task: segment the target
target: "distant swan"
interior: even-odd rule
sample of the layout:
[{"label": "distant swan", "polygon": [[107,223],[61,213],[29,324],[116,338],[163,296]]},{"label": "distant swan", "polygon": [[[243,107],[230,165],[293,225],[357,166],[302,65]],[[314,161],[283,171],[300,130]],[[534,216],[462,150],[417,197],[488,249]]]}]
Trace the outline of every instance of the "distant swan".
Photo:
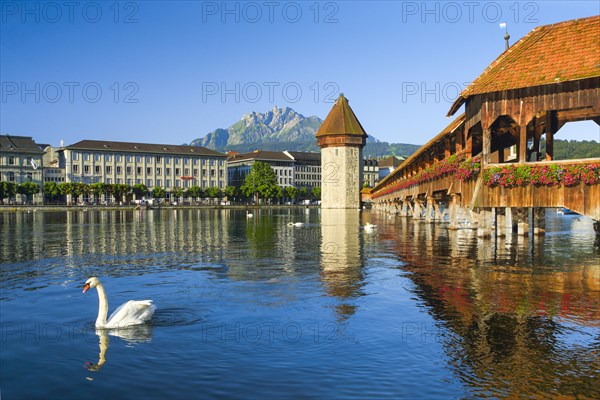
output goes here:
[{"label": "distant swan", "polygon": [[286,225],[290,226],[301,227],[305,225],[304,223],[300,222],[290,222]]},{"label": "distant swan", "polygon": [[368,232],[373,232],[377,227],[377,225],[374,225],[370,223],[367,223],[363,228]]},{"label": "distant swan", "polygon": [[253,216],[253,214],[248,211],[247,210],[246,217],[248,218],[252,218]]},{"label": "distant swan", "polygon": [[155,311],[156,307],[151,300],[141,300],[139,301],[131,300],[118,307],[111,315],[107,322],[108,302],[104,288],[100,281],[97,277],[91,277],[86,282],[83,289],[83,293],[92,288],[96,288],[98,293],[99,301],[99,309],[97,319],[95,325],[98,328],[110,329],[115,328],[121,328],[134,325],[142,324],[150,320]]}]

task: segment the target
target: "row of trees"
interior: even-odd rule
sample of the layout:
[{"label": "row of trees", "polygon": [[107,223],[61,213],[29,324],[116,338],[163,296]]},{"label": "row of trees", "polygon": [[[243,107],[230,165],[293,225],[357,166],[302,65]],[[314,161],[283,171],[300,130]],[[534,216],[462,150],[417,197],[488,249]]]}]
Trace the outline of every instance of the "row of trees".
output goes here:
[{"label": "row of trees", "polygon": [[[92,202],[100,201],[102,195],[106,198],[112,196],[117,202],[123,200],[125,196],[135,195],[137,199],[148,197],[161,200],[167,197],[166,189],[157,186],[149,190],[144,184],[137,184],[132,186],[124,184],[107,184],[99,182],[91,184],[71,182],[55,183],[46,181],[41,189],[38,183],[26,182],[20,184],[13,182],[0,182],[0,204],[4,199],[13,200],[17,194],[26,196],[27,202],[31,202],[35,194],[42,193],[44,198],[44,202],[53,203],[65,202],[68,195],[72,196],[74,202],[78,202],[87,197]],[[259,170],[253,174],[251,173],[242,187],[228,186],[223,189],[215,187],[203,188],[195,186],[186,189],[180,188],[174,188],[170,193],[171,200],[180,201],[186,199],[210,199],[219,200],[226,196],[229,200],[241,200],[250,198],[285,199],[294,200],[320,197],[320,188],[314,188],[310,192],[308,188],[284,187],[278,186],[274,172],[268,164],[262,163],[266,165],[267,169],[259,165]],[[267,179],[262,175],[268,174]]]}]

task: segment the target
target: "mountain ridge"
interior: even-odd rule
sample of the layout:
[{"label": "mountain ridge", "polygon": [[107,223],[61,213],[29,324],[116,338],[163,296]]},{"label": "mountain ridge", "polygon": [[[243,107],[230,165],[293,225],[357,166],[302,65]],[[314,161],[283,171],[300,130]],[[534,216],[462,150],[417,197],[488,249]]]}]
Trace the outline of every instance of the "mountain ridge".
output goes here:
[{"label": "mountain ridge", "polygon": [[[241,119],[225,129],[218,128],[202,137],[192,140],[189,145],[206,147],[210,149],[223,152],[227,151],[248,152],[259,149],[264,150],[281,151],[285,150],[294,151],[321,151],[314,136],[323,122],[318,116],[306,117],[289,107],[280,108],[276,106],[264,113],[254,111],[243,115]],[[391,155],[407,157],[419,148],[419,145],[401,144],[392,144],[380,141],[369,134],[366,147],[363,152],[365,156],[373,157]]]}]

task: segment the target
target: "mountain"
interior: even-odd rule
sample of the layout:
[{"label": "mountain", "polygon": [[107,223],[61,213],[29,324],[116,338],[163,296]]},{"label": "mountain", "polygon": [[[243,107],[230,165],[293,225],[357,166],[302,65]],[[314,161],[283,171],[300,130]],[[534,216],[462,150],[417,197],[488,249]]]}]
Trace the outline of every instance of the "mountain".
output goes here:
[{"label": "mountain", "polygon": [[[315,135],[323,121],[315,116],[305,117],[288,107],[281,108],[276,107],[265,113],[252,112],[243,116],[241,120],[226,129],[217,129],[203,137],[193,140],[190,145],[205,147],[222,152],[227,151],[248,152],[258,149],[276,151],[288,150],[293,151],[319,151],[316,140]],[[382,156],[387,155],[408,156],[421,146],[414,145],[392,144],[382,142],[369,135],[365,149],[364,154],[368,156]]]}]

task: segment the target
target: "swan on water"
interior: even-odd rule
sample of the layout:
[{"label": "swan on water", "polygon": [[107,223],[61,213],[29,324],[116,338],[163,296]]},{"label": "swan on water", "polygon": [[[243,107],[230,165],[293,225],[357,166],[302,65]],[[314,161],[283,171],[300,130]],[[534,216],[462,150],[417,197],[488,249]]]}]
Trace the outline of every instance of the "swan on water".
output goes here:
[{"label": "swan on water", "polygon": [[248,218],[252,218],[253,216],[253,214],[248,211],[247,210],[246,217]]},{"label": "swan on water", "polygon": [[286,225],[291,226],[300,227],[304,226],[304,223],[300,222],[290,222]]},{"label": "swan on water", "polygon": [[85,283],[83,290],[84,294],[89,288],[96,288],[99,299],[99,310],[95,325],[98,328],[110,329],[115,328],[121,328],[129,326],[142,324],[150,320],[156,308],[152,300],[131,300],[121,305],[112,313],[107,322],[108,307],[108,303],[105,291],[103,285],[97,277],[91,277]]},{"label": "swan on water", "polygon": [[374,225],[368,222],[367,222],[365,226],[363,228],[368,232],[373,232],[377,227],[377,225]]}]

